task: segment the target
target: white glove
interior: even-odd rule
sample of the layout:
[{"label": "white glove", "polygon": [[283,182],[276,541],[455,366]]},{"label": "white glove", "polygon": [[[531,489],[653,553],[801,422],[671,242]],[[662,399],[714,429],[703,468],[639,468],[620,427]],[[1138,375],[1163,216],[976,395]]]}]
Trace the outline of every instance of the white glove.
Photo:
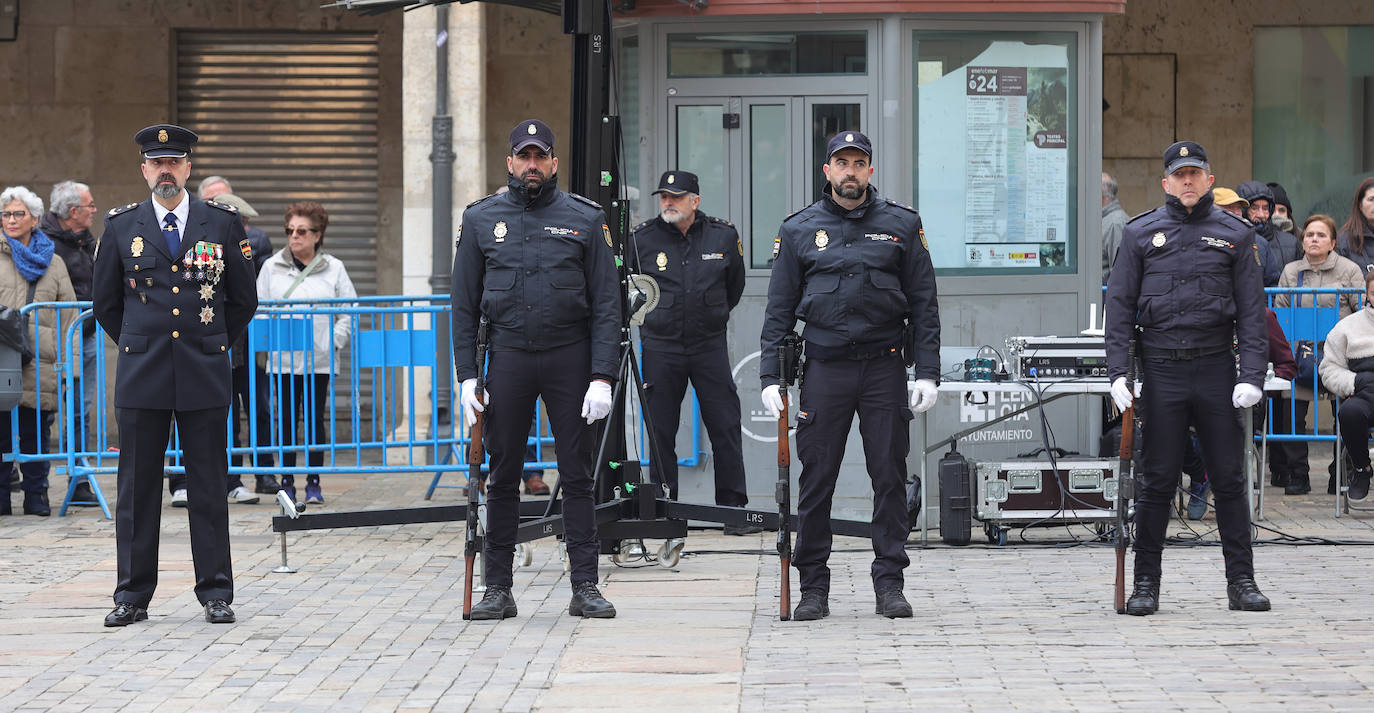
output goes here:
[{"label": "white glove", "polygon": [[772,418],[776,419],[780,416],[784,405],[779,386],[775,384],[766,387],[762,390],[761,397],[762,404]]},{"label": "white glove", "polygon": [[916,413],[923,413],[935,405],[938,397],[938,387],[932,379],[918,379],[914,382],[910,397],[910,407]]},{"label": "white glove", "polygon": [[1117,409],[1123,412],[1132,405],[1134,396],[1131,389],[1127,386],[1125,377],[1118,377],[1112,383],[1110,392]]},{"label": "white glove", "polygon": [[589,425],[609,415],[613,401],[611,385],[601,380],[594,380],[590,383],[584,399],[581,414]]},{"label": "white glove", "polygon": [[483,390],[482,399],[478,399],[476,392],[477,379],[471,378],[462,381],[461,388],[460,402],[464,409],[466,423],[470,427],[476,422],[477,413],[485,410],[484,402],[487,397],[486,389]]},{"label": "white glove", "polygon": [[1233,390],[1232,401],[1234,408],[1249,408],[1257,404],[1262,399],[1262,392],[1260,388],[1247,383],[1237,383]]}]

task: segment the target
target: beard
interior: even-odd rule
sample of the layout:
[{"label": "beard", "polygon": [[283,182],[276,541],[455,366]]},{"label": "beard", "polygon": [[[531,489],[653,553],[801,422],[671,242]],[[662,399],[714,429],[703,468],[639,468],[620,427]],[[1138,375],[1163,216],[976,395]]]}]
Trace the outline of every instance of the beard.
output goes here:
[{"label": "beard", "polygon": [[175,197],[182,190],[182,186],[177,183],[174,177],[169,174],[164,174],[158,177],[158,182],[153,185],[153,193],[161,198],[168,199]]},{"label": "beard", "polygon": [[549,177],[536,170],[531,169],[526,171],[521,177],[521,181],[527,190],[531,192],[538,192],[548,181]]},{"label": "beard", "polygon": [[674,208],[669,208],[661,211],[660,216],[665,223],[676,226],[685,220],[686,214]]},{"label": "beard", "polygon": [[846,181],[837,186],[832,186],[836,195],[846,199],[855,200],[861,198],[864,194],[866,190],[866,186],[860,186],[858,181]]}]

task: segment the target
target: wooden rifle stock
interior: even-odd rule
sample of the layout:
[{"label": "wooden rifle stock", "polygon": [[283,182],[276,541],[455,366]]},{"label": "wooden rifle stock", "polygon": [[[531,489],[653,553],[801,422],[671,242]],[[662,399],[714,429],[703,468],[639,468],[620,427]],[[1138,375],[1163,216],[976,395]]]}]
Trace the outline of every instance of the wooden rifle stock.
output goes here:
[{"label": "wooden rifle stock", "polygon": [[[467,506],[465,528],[465,555],[464,594],[462,616],[463,620],[471,620],[473,577],[477,551],[476,546],[478,535],[479,484],[481,480],[481,466],[484,459],[483,437],[484,411],[477,411],[473,425],[469,430],[469,446],[467,450]],[[488,320],[484,315],[480,320],[477,334],[476,357],[477,373],[475,389],[475,398],[484,405],[485,363],[488,346],[487,342]]]},{"label": "wooden rifle stock", "polygon": [[[1126,595],[1125,558],[1129,542],[1129,502],[1133,496],[1134,486],[1133,466],[1134,462],[1134,403],[1122,412],[1119,472],[1117,477],[1116,522],[1114,606],[1118,614],[1126,614]],[[1135,367],[1135,341],[1131,340],[1128,352],[1129,356],[1126,379],[1126,384],[1134,397]]]},{"label": "wooden rifle stock", "polygon": [[780,589],[779,612],[781,621],[788,621],[790,617],[790,560],[792,555],[790,491],[790,452],[788,414],[789,408],[789,383],[799,371],[797,367],[800,348],[800,338],[793,332],[785,337],[779,351],[779,391],[782,407],[777,424],[777,455],[778,477],[775,494],[779,515],[777,549],[780,560]]}]

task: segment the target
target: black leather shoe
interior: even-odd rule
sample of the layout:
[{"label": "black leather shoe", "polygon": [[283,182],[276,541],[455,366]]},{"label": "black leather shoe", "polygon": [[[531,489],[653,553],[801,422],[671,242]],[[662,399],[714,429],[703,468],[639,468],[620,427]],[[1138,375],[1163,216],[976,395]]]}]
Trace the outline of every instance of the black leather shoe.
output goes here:
[{"label": "black leather shoe", "polygon": [[1290,478],[1288,474],[1272,473],[1270,475],[1270,485],[1276,487],[1286,487],[1289,483]]},{"label": "black leather shoe", "polygon": [[1135,578],[1134,589],[1126,604],[1126,613],[1135,616],[1146,616],[1157,612],[1158,607],[1160,583],[1157,578],[1143,576]]},{"label": "black leather shoe", "polygon": [[274,475],[256,476],[255,489],[255,493],[261,494],[274,495],[280,490],[280,486]]},{"label": "black leather shoe", "polygon": [[827,594],[812,590],[803,590],[800,600],[793,612],[792,617],[793,621],[807,621],[818,620],[829,615]]},{"label": "black leather shoe", "polygon": [[233,623],[237,620],[235,614],[228,604],[228,603],[222,600],[212,600],[205,603],[204,607],[205,611],[205,620],[209,623],[222,624]]},{"label": "black leather shoe", "polygon": [[613,618],[617,615],[614,606],[602,596],[594,582],[583,582],[573,584],[573,594],[568,610],[570,615],[588,618]]},{"label": "black leather shoe", "polygon": [[1354,469],[1350,475],[1350,482],[1347,491],[1347,496],[1350,500],[1357,501],[1363,501],[1368,495],[1371,483],[1371,476],[1374,475],[1374,470],[1368,467]]},{"label": "black leather shoe", "polygon": [[1231,610],[1256,611],[1269,611],[1271,607],[1270,600],[1262,594],[1251,577],[1240,577],[1229,582],[1227,587],[1228,607]]},{"label": "black leather shoe", "polygon": [[148,617],[146,608],[137,607],[131,604],[121,602],[104,618],[104,627],[123,627],[138,621],[146,620]]},{"label": "black leather shoe", "polygon": [[764,528],[754,525],[731,525],[727,524],[723,526],[723,534],[730,536],[741,536],[762,533]]},{"label": "black leather shoe", "polygon": [[44,517],[51,515],[51,510],[46,492],[25,492],[24,497],[23,512],[27,515],[34,515]]},{"label": "black leather shoe", "polygon": [[517,609],[515,601],[509,587],[496,585],[488,585],[482,599],[477,604],[473,605],[469,619],[474,620],[499,620],[517,616]]},{"label": "black leather shoe", "polygon": [[1300,495],[1310,493],[1311,489],[1309,475],[1305,474],[1300,476],[1295,474],[1291,476],[1289,482],[1284,491],[1284,495]]},{"label": "black leather shoe", "polygon": [[99,507],[95,495],[88,482],[80,482],[74,490],[72,497],[72,505],[78,507]]},{"label": "black leather shoe", "polygon": [[875,612],[888,618],[910,618],[913,613],[912,608],[900,589],[896,588],[880,590],[876,592],[876,605]]}]

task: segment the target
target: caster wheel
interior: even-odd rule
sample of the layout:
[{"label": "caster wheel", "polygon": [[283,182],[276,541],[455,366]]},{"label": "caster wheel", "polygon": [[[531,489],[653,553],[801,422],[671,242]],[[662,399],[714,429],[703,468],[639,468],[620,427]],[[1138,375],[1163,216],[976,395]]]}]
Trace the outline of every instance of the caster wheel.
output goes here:
[{"label": "caster wheel", "polygon": [[999,528],[997,532],[997,545],[1000,547],[1005,546],[1007,542],[1008,530]]},{"label": "caster wheel", "polygon": [[564,572],[566,573],[570,572],[571,566],[568,556],[566,542],[560,541],[558,545],[558,555],[562,563]]},{"label": "caster wheel", "polygon": [[998,534],[1001,530],[994,526],[988,525],[984,526],[985,535],[989,544],[997,544],[999,539]]},{"label": "caster wheel", "polygon": [[515,562],[517,567],[528,567],[532,564],[533,556],[533,546],[528,543],[521,543],[516,545],[515,552]]},{"label": "caster wheel", "polygon": [[682,552],[685,546],[685,540],[678,538],[665,540],[657,555],[659,565],[666,568],[674,568],[680,561]]}]

